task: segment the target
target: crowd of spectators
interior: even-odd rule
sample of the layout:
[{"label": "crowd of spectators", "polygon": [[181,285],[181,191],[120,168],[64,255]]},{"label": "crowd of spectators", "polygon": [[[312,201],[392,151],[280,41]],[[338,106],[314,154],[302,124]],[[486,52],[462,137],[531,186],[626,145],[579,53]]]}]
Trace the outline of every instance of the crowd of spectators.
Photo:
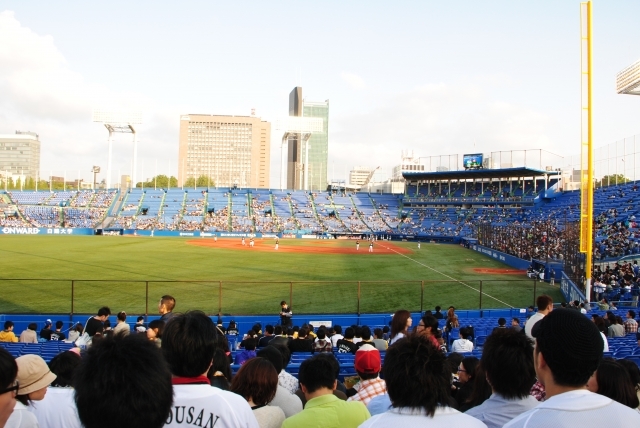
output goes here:
[{"label": "crowd of spectators", "polygon": [[[41,427],[79,427],[128,426],[147,427],[212,426],[221,427],[386,427],[396,425],[458,427],[534,427],[565,426],[600,427],[605,423],[621,426],[640,426],[640,369],[631,362],[603,358],[605,342],[596,322],[574,309],[551,309],[548,296],[539,296],[540,312],[527,320],[526,330],[506,326],[505,320],[486,339],[479,359],[467,351],[446,353],[439,340],[449,327],[439,325],[445,318],[437,307],[435,314],[426,313],[415,326],[406,310],[394,313],[390,329],[372,331],[366,326],[340,327],[301,327],[266,326],[264,333],[258,323],[240,340],[234,321],[226,329],[199,311],[174,314],[175,299],[164,295],[159,304],[160,319],[145,326],[142,319],[130,329],[124,312],[119,312],[115,329],[109,329],[111,311],[105,307],[87,321],[82,337],[90,337],[86,350],[63,351],[47,365],[38,355],[24,355],[16,359],[0,347],[0,427],[22,426],[22,422]],[[333,353],[352,353],[356,376],[340,379],[340,360]],[[286,371],[293,356],[302,352],[313,352],[299,366],[296,378]],[[0,340],[15,340],[12,322],[6,322]],[[56,334],[49,321],[39,334],[46,341]],[[445,325],[453,325],[455,310],[450,307]],[[232,355],[240,366],[232,377]],[[230,349],[230,343],[239,343],[240,350]],[[468,330],[460,340],[468,340]]]}]

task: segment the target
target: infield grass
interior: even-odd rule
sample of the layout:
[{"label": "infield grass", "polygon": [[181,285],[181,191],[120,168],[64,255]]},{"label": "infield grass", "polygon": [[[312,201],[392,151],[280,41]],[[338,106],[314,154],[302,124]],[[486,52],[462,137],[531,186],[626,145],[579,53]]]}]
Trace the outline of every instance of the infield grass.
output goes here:
[{"label": "infield grass", "polygon": [[[401,308],[419,312],[422,294],[423,310],[453,305],[460,309],[475,309],[479,307],[479,287],[482,280],[482,308],[525,307],[533,303],[534,282],[521,274],[478,274],[473,268],[509,268],[503,264],[474,251],[455,245],[422,244],[420,251],[415,243],[393,242],[412,251],[407,255],[366,254],[366,247],[356,254],[320,254],[272,252],[245,248],[239,249],[210,248],[188,245],[188,239],[108,236],[5,236],[0,236],[0,313],[67,313],[71,311],[72,279],[74,313],[95,313],[98,307],[108,304],[114,312],[124,310],[132,314],[145,312],[148,280],[149,313],[155,313],[158,299],[164,294],[172,294],[179,304],[176,310],[199,309],[212,314],[218,312],[220,303],[224,314],[271,314],[281,299],[289,301],[291,288],[296,313],[356,313],[358,309],[358,281],[360,281],[360,313],[391,312]],[[563,301],[559,288],[538,282],[536,294],[549,293],[555,301]],[[280,246],[309,246],[315,243],[303,240],[280,240]],[[329,245],[354,247],[354,242],[335,240]],[[181,283],[162,282],[175,280],[188,281]],[[425,281],[423,294],[420,282]]]}]

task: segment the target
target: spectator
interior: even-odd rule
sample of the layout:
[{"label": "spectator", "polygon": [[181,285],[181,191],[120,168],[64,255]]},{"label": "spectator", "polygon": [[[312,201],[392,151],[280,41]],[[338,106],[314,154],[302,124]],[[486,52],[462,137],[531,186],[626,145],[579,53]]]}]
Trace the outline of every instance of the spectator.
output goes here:
[{"label": "spectator", "polygon": [[116,326],[113,330],[115,335],[116,334],[121,334],[126,335],[130,334],[130,329],[131,331],[129,324],[126,323],[126,319],[127,315],[124,311],[122,311],[117,314],[117,322]]},{"label": "spectator", "polygon": [[55,341],[63,341],[67,338],[64,332],[62,332],[62,327],[63,329],[64,324],[61,320],[55,322],[55,329],[56,330],[51,333],[50,340]]},{"label": "spectator", "polygon": [[121,336],[117,335],[104,338],[94,342],[84,355],[74,377],[75,397],[79,417],[84,428],[123,427],[160,428],[166,423],[170,426],[179,418],[186,421],[197,417],[204,419],[211,416],[203,412],[199,417],[193,407],[181,407],[172,408],[173,395],[171,373],[158,348],[138,335]]},{"label": "spectator", "polygon": [[285,419],[285,415],[282,409],[276,406],[267,405],[272,401],[275,396],[278,383],[278,378],[276,370],[268,360],[258,357],[246,361],[233,378],[231,386],[231,391],[245,398],[250,406],[261,428],[280,428]]},{"label": "spectator", "polygon": [[31,354],[27,354],[19,357],[15,360],[18,367],[17,379],[19,386],[16,397],[17,401],[12,414],[7,422],[7,427],[38,427],[38,422],[36,416],[27,408],[35,401],[40,401],[44,398],[47,391],[47,387],[56,379],[56,375],[52,373],[44,360],[39,356]]},{"label": "spectator", "polygon": [[282,369],[279,373],[279,384],[292,394],[294,394],[298,391],[299,387],[299,383],[298,379],[286,371],[287,366],[290,362],[291,356],[289,349],[286,345],[279,343],[274,343],[275,339],[269,346],[275,347],[279,351],[282,356]]},{"label": "spectator", "polygon": [[191,311],[184,314],[176,314],[167,325],[163,334],[162,351],[171,371],[174,395],[174,406],[167,420],[166,427],[177,427],[190,422],[189,410],[193,408],[193,423],[213,426],[214,421],[218,421],[216,427],[258,427],[258,423],[252,413],[250,407],[243,398],[233,393],[210,387],[210,383],[206,375],[212,362],[216,347],[217,334],[214,322],[201,311]]},{"label": "spectator", "polygon": [[[284,413],[285,417],[290,417],[302,411],[302,403],[299,397],[294,393],[292,393],[279,384],[279,378],[275,396],[269,404],[281,408]],[[257,352],[257,356],[265,359],[271,362],[278,374],[282,372],[283,362],[283,357],[279,350],[273,346],[267,346]]]},{"label": "spectator", "polygon": [[590,392],[584,388],[590,377],[598,367],[602,359],[603,343],[599,332],[595,325],[577,311],[559,310],[552,312],[537,323],[532,332],[536,340],[534,355],[534,364],[538,380],[545,386],[546,400],[533,409],[522,414],[506,424],[504,428],[525,428],[548,427],[560,421],[566,421],[566,426],[575,425],[585,428],[600,428],[605,424],[609,426],[640,426],[640,413],[605,397]]},{"label": "spectator", "polygon": [[498,327],[495,327],[492,331],[492,333],[499,329],[506,329],[506,319],[502,317],[501,316],[498,320]]},{"label": "spectator", "polygon": [[634,310],[629,310],[626,315],[626,319],[624,322],[624,326],[625,334],[630,334],[639,332],[638,331],[638,324],[636,320],[635,319],[636,314]]},{"label": "spectator", "polygon": [[8,320],[4,322],[4,329],[0,334],[0,342],[18,342],[18,339],[13,331],[14,327],[14,323],[12,321]]},{"label": "spectator", "polygon": [[359,426],[371,416],[362,402],[348,402],[338,399],[333,393],[336,387],[335,368],[329,359],[334,357],[323,354],[319,354],[303,361],[300,367],[299,376],[302,391],[306,398],[307,402],[303,411],[286,419],[282,426],[284,428],[312,426],[323,426],[323,428],[354,428]]},{"label": "spectator", "polygon": [[481,405],[491,396],[492,392],[491,387],[487,380],[486,375],[482,366],[479,363],[474,378],[472,381],[472,389],[470,397],[465,402],[460,404],[459,410],[465,412],[474,407]]},{"label": "spectator", "polygon": [[464,327],[460,329],[460,339],[454,340],[451,348],[451,352],[455,352],[462,353],[472,352],[474,347],[473,343],[469,340],[470,332],[468,328]]},{"label": "spectator", "polygon": [[511,323],[511,327],[509,327],[513,330],[520,332],[522,331],[522,327],[520,325],[520,319],[516,317],[513,317]]},{"label": "spectator", "polygon": [[623,337],[625,334],[625,330],[623,325],[621,324],[616,316],[607,314],[610,324],[608,328],[608,337]]},{"label": "spectator", "polygon": [[435,313],[433,314],[434,318],[439,319],[444,319],[444,316],[441,311],[441,307],[440,306],[436,306],[435,309]]},{"label": "spectator", "polygon": [[536,302],[538,312],[533,315],[526,321],[525,328],[525,332],[527,336],[533,339],[531,332],[533,326],[545,316],[550,313],[553,309],[553,301],[551,297],[543,294],[537,297]]},{"label": "spectator", "polygon": [[233,336],[237,336],[239,333],[235,321],[231,320],[228,325],[226,332],[227,335]]},{"label": "spectator", "polygon": [[438,328],[438,320],[433,317],[434,316],[424,315],[421,319],[416,327],[416,334],[421,335],[431,342],[435,347],[440,348],[440,344],[438,340],[439,333]]},{"label": "spectator", "polygon": [[4,348],[0,347],[0,427],[4,427],[7,421],[10,417],[16,404],[16,397],[19,386],[16,380],[18,369],[15,359]]},{"label": "spectator", "polygon": [[450,376],[445,367],[445,357],[438,348],[433,347],[425,337],[418,335],[413,335],[389,348],[386,354],[383,371],[389,395],[393,408],[387,412],[374,416],[362,425],[363,428],[404,426],[408,427],[425,426],[460,427],[475,428],[486,427],[483,423],[469,416],[463,414],[445,404],[449,401]]},{"label": "spectator", "polygon": [[640,403],[640,367],[633,361],[626,359],[621,359],[616,361],[623,366],[627,371],[631,379],[637,397]]},{"label": "spectator", "polygon": [[587,383],[587,389],[592,392],[605,396],[622,404],[631,408],[636,409],[640,404],[635,387],[626,368],[613,359],[606,358],[602,361],[595,372],[592,374]]},{"label": "spectator", "polygon": [[455,307],[451,306],[450,306],[447,312],[446,322],[445,327],[446,332],[450,332],[455,328],[459,328],[459,324],[458,317],[455,313]]},{"label": "spectator", "polygon": [[473,391],[473,380],[475,380],[477,368],[480,360],[476,357],[470,356],[462,359],[457,370],[458,380],[453,382],[452,394],[458,404],[458,408],[462,407],[470,398]]},{"label": "spectator", "polygon": [[39,333],[40,338],[48,341],[51,340],[51,335],[52,331],[51,329],[52,325],[52,321],[48,318],[45,322],[43,329],[41,329],[40,334]]},{"label": "spectator", "polygon": [[353,343],[354,334],[355,334],[354,330],[351,326],[345,329],[345,334],[344,338],[337,341],[338,353],[350,353],[354,354],[357,350],[357,344]]},{"label": "spectator", "polygon": [[83,326],[79,323],[78,323],[74,326],[73,326],[69,332],[68,338],[68,342],[75,343],[75,342],[83,333]]},{"label": "spectator", "polygon": [[146,328],[144,324],[144,320],[145,320],[144,316],[139,316],[136,321],[136,323],[134,327],[134,331],[137,333],[144,333],[146,332]]},{"label": "spectator", "polygon": [[28,328],[21,333],[19,340],[19,342],[24,343],[38,343],[38,339],[36,331],[37,329],[37,324],[35,323],[30,323],[29,325],[28,323]]},{"label": "spectator", "polygon": [[332,346],[333,348],[337,348],[337,342],[345,337],[342,334],[342,328],[339,324],[334,327],[334,333],[331,337]]},{"label": "spectator", "polygon": [[289,342],[290,353],[299,352],[312,352],[313,341],[308,338],[308,331],[309,331],[307,327],[303,327],[299,329],[298,337]]},{"label": "spectator", "polygon": [[374,347],[380,351],[385,351],[388,347],[388,343],[387,341],[383,339],[383,330],[380,328],[375,328],[374,331],[374,338],[372,341]]},{"label": "spectator", "polygon": [[260,338],[258,343],[258,347],[262,348],[267,346],[271,340],[273,340],[275,336],[274,335],[274,327],[271,325],[266,325],[265,330],[265,335]]},{"label": "spectator", "polygon": [[500,428],[516,416],[538,405],[538,401],[530,395],[531,388],[535,382],[535,371],[533,361],[533,342],[525,335],[511,329],[505,329],[492,332],[486,339],[480,364],[483,368],[492,391],[492,395],[481,404],[468,410],[466,414],[474,417],[485,423],[490,428]]},{"label": "spectator", "polygon": [[175,308],[176,302],[175,298],[169,295],[163,295],[158,305],[158,311],[161,315],[160,320],[166,323],[173,317],[173,309]]},{"label": "spectator", "polygon": [[391,331],[389,345],[393,344],[400,339],[406,337],[408,330],[412,325],[412,321],[410,312],[406,310],[398,310],[393,316],[391,323]]},{"label": "spectator", "polygon": [[161,343],[164,330],[165,326],[165,322],[160,319],[154,320],[150,322],[146,331],[146,335],[148,339],[156,344],[156,346],[161,347]]},{"label": "spectator", "polygon": [[82,426],[78,416],[74,399],[73,379],[75,371],[82,361],[79,353],[72,351],[67,351],[59,354],[53,358],[49,364],[50,371],[57,376],[48,389],[44,398],[35,406],[29,408],[30,411],[35,414],[40,428],[56,428],[60,427],[71,428],[81,428]]},{"label": "spectator", "polygon": [[322,353],[324,352],[329,353],[333,352],[331,341],[326,338],[326,329],[320,328],[317,334],[317,340],[313,342],[312,349],[312,353]]},{"label": "spectator", "polygon": [[215,351],[212,365],[208,371],[207,376],[212,386],[219,388],[226,391],[230,390],[230,382],[232,378],[232,373],[228,356],[221,347],[217,347]]},{"label": "spectator", "polygon": [[108,320],[108,319],[111,314],[110,308],[105,306],[100,308],[97,315],[93,317],[88,320],[84,329],[90,338],[94,336],[98,333],[102,334],[104,330],[104,322]]},{"label": "spectator", "polygon": [[248,360],[256,357],[256,344],[257,340],[254,338],[250,338],[245,341],[244,350],[236,354],[235,360],[235,364],[242,365]]},{"label": "spectator", "polygon": [[379,374],[382,368],[381,363],[380,352],[371,345],[365,344],[359,348],[356,353],[354,367],[361,381],[357,384],[358,388],[354,395],[350,396],[347,401],[361,401],[365,406],[369,404],[370,400],[375,397],[386,393],[386,385],[384,380],[380,379]]},{"label": "spectator", "polygon": [[604,319],[594,314],[593,322],[594,322],[600,333],[603,340],[603,352],[609,352],[608,340],[604,332],[606,331],[606,327]]}]

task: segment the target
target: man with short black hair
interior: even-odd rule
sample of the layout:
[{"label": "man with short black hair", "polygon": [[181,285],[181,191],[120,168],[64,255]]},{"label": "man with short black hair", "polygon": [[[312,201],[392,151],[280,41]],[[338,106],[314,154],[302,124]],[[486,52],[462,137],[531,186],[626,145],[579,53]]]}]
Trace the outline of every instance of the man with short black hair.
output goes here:
[{"label": "man with short black hair", "polygon": [[0,334],[0,342],[18,342],[18,339],[13,331],[14,327],[14,323],[12,321],[8,320],[4,322],[4,329]]},{"label": "man with short black hair", "polygon": [[452,342],[451,352],[465,353],[472,352],[474,347],[473,343],[468,339],[470,335],[470,330],[466,327],[464,327],[459,330],[460,338]]},{"label": "man with short black hair", "polygon": [[51,332],[50,339],[50,340],[55,341],[62,341],[66,339],[66,336],[64,332],[62,332],[62,328],[64,325],[63,321],[58,320],[60,321],[56,321],[55,327],[55,331]]},{"label": "man with short black hair", "polygon": [[173,317],[173,309],[175,308],[176,302],[175,298],[169,295],[163,295],[158,305],[158,310],[161,315],[160,320],[166,323]]},{"label": "man with short black hair", "polygon": [[546,394],[545,401],[506,424],[505,428],[570,427],[591,428],[601,428],[605,426],[640,427],[640,414],[635,410],[621,404],[603,395],[592,393],[586,389],[586,383],[599,366],[603,356],[603,339],[595,324],[577,311],[559,310],[551,312],[534,326],[532,333],[536,341],[534,355],[534,366],[538,380],[544,385]]},{"label": "man with short black hair", "polygon": [[634,310],[629,310],[626,315],[626,319],[623,324],[624,326],[625,334],[633,334],[638,332],[638,324],[636,320],[635,319],[636,314]]},{"label": "man with short black hair", "polygon": [[355,355],[358,348],[357,344],[353,343],[353,339],[355,335],[355,330],[351,327],[345,328],[345,334],[344,338],[337,341],[338,353],[351,353]]},{"label": "man with short black hair", "polygon": [[269,342],[275,338],[274,333],[274,327],[271,325],[266,325],[265,330],[265,335],[261,337],[260,338],[258,342],[258,347],[261,348],[266,347],[269,343]]},{"label": "man with short black hair", "polygon": [[506,320],[504,317],[500,317],[498,320],[498,326],[493,329],[492,332],[494,332],[499,329],[506,329]]},{"label": "man with short black hair", "polygon": [[[155,344],[139,336],[110,336],[94,342],[84,355],[80,364],[74,373],[75,401],[79,418],[85,428],[119,427],[134,427],[157,428],[163,427],[169,418],[173,417],[171,411],[173,396],[170,371],[161,353]],[[187,419],[188,411],[182,408],[182,419]]]},{"label": "man with short black hair", "polygon": [[441,311],[441,307],[440,306],[436,306],[435,309],[435,313],[432,315],[437,319],[444,319],[444,316]]},{"label": "man with short black hair", "polygon": [[161,348],[173,376],[174,405],[166,423],[165,427],[194,426],[213,426],[217,428],[236,427],[258,427],[258,423],[245,399],[239,395],[210,386],[210,382],[206,375],[212,364],[216,346],[218,333],[212,320],[200,311],[191,311],[183,314],[174,315],[166,325],[163,332]]},{"label": "man with short black hair", "polygon": [[531,332],[531,330],[535,324],[541,320],[546,315],[550,313],[553,309],[553,301],[551,297],[543,294],[537,297],[536,304],[538,308],[538,312],[533,315],[526,321],[525,328],[525,332],[527,336],[533,339]]},{"label": "man with short black hair", "polygon": [[522,327],[520,326],[520,322],[519,318],[515,317],[513,319],[512,317],[511,328],[511,329],[520,332],[522,332]]},{"label": "man with short black hair", "polygon": [[45,322],[43,329],[41,329],[39,336],[42,339],[44,339],[48,341],[51,340],[51,336],[52,330],[51,331],[52,322],[49,318]]},{"label": "man with short black hair", "polygon": [[332,347],[336,348],[337,346],[337,342],[345,337],[342,334],[342,328],[340,325],[336,325],[335,327],[334,325],[334,333],[331,337]]},{"label": "man with short black hair", "polygon": [[448,406],[451,388],[451,374],[445,363],[445,355],[425,337],[421,335],[410,335],[396,343],[387,350],[384,362],[383,372],[392,408],[385,412],[374,416],[363,424],[360,428],[383,427],[416,427],[420,426],[445,427],[486,428],[485,424]]},{"label": "man with short black hair", "polygon": [[280,324],[284,327],[292,326],[293,325],[292,320],[292,311],[291,309],[284,300],[280,302],[281,309],[280,312]]},{"label": "man with short black hair", "polygon": [[536,377],[533,361],[533,342],[526,335],[512,329],[499,329],[488,336],[484,345],[480,363],[485,372],[487,381],[492,389],[492,396],[481,404],[468,410],[466,414],[474,417],[485,423],[490,428],[500,428],[516,416],[538,405],[538,401],[529,393],[535,381]]},{"label": "man with short black hair", "polygon": [[289,418],[282,424],[282,428],[305,427],[342,428],[355,428],[359,426],[371,416],[364,405],[360,402],[348,402],[338,399],[333,393],[337,384],[334,372],[334,368],[328,358],[321,355],[316,355],[302,362],[299,372],[299,381],[307,402],[303,411]]},{"label": "man with short black hair", "polygon": [[100,308],[96,316],[89,319],[86,324],[85,332],[91,337],[95,336],[96,332],[102,334],[104,327],[104,322],[108,319],[111,314],[111,311],[109,307],[105,306]]}]

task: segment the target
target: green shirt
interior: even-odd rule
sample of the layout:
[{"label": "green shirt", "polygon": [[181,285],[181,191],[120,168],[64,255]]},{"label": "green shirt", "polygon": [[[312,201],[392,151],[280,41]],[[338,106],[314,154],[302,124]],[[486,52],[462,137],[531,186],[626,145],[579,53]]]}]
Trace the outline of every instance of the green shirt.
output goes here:
[{"label": "green shirt", "polygon": [[356,428],[365,421],[370,418],[370,413],[362,402],[356,401],[349,402],[341,400],[332,394],[327,394],[312,399],[307,402],[303,411],[286,419],[281,428]]}]

